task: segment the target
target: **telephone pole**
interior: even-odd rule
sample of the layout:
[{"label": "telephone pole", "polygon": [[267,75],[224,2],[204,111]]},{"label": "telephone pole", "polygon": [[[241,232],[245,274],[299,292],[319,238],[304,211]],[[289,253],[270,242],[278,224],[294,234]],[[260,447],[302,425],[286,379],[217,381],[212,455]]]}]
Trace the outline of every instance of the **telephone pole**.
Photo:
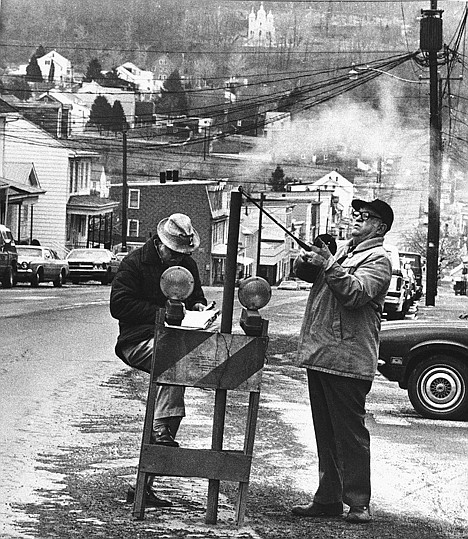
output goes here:
[{"label": "telephone pole", "polygon": [[441,175],[442,166],[441,105],[441,99],[440,76],[438,72],[438,53],[442,48],[442,10],[437,10],[437,0],[431,0],[431,10],[421,10],[422,14],[420,32],[420,49],[428,54],[430,93],[430,153],[429,176],[428,213],[428,224],[426,266],[426,306],[434,306],[437,293],[437,285],[439,266],[440,207]]},{"label": "telephone pole", "polygon": [[122,132],[122,149],[123,153],[122,158],[122,186],[121,209],[121,251],[126,253],[127,249],[127,201],[128,197],[127,174],[127,130],[124,128]]}]

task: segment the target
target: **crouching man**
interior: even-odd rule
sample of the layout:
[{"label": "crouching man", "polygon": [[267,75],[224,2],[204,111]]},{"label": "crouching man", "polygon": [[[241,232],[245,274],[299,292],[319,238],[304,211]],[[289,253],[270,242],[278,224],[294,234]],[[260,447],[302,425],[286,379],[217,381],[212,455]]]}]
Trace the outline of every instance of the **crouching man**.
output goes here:
[{"label": "crouching man", "polygon": [[[111,315],[119,321],[119,335],[115,349],[116,353],[128,366],[150,373],[154,344],[155,322],[157,310],[165,306],[166,298],[161,290],[160,277],[169,266],[181,266],[190,271],[194,279],[194,288],[192,293],[185,301],[185,305],[188,310],[204,310],[207,303],[202,288],[197,266],[191,255],[199,247],[200,239],[188,216],[180,213],[176,213],[159,222],[156,235],[152,237],[140,248],[133,251],[123,259],[113,281],[110,302]],[[153,431],[151,438],[151,443],[178,447],[175,437],[182,419],[185,415],[184,396],[185,388],[181,386],[161,385],[158,389],[156,398]],[[171,502],[158,497],[152,488],[154,477],[150,476],[146,488],[146,506],[154,506],[161,507],[170,506]],[[127,502],[133,501],[134,492],[131,488],[127,496]]]}]

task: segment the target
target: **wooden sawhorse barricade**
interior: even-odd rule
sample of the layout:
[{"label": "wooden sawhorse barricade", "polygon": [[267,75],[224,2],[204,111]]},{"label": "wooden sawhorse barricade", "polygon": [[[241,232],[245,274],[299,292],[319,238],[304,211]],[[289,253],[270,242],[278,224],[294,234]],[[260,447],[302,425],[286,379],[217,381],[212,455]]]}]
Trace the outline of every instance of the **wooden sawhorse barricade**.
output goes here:
[{"label": "wooden sawhorse barricade", "polygon": [[[206,518],[206,523],[215,524],[217,520],[219,485],[220,480],[239,482],[239,488],[236,506],[236,525],[242,526],[245,513],[259,403],[261,379],[268,339],[266,335],[268,322],[263,320],[263,337],[256,337],[198,330],[189,330],[164,326],[165,310],[161,309],[157,314],[155,334],[155,342],[137,479],[133,515],[138,519],[144,519],[144,500],[145,486],[148,475],[207,478],[209,482]],[[216,390],[213,422],[212,449],[194,449],[150,444],[154,415],[156,388],[158,383],[204,388],[212,388]],[[250,392],[243,451],[222,450],[227,390],[241,390]]]}]

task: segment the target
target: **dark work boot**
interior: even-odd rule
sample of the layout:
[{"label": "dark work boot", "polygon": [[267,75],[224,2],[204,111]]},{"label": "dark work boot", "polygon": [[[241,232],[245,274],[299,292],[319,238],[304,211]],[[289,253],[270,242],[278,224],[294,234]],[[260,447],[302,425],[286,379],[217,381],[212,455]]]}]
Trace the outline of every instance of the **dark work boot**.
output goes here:
[{"label": "dark work boot", "polygon": [[150,443],[158,445],[164,445],[172,447],[179,447],[179,443],[175,441],[170,429],[167,425],[159,425],[152,431]]},{"label": "dark work boot", "polygon": [[327,504],[322,504],[317,502],[313,502],[307,505],[300,505],[292,507],[292,513],[297,516],[315,518],[321,518],[328,517],[341,516],[343,512],[343,504],[339,502]]}]

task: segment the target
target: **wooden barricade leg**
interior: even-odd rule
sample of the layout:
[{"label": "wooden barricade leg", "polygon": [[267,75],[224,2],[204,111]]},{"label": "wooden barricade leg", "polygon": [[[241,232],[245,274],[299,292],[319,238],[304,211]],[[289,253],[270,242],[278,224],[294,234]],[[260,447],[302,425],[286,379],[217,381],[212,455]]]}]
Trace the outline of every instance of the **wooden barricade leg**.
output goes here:
[{"label": "wooden barricade leg", "polygon": [[[260,392],[251,392],[249,399],[248,416],[246,425],[244,447],[244,454],[251,457],[253,453],[255,436],[259,405],[260,396]],[[244,521],[248,492],[249,482],[240,482],[236,506],[236,522],[237,526],[241,527]]]},{"label": "wooden barricade leg", "polygon": [[[153,376],[155,358],[159,333],[159,325],[157,322],[156,326],[152,362],[147,400],[143,432],[140,453],[140,457],[136,484],[135,495],[133,510],[133,516],[139,520],[144,520],[145,502],[145,496],[146,484],[149,474],[141,471],[142,465],[143,446],[150,443],[153,425],[157,387]],[[158,315],[160,323],[164,323],[164,311],[160,311]]]},{"label": "wooden barricade leg", "polygon": [[[250,392],[248,412],[245,431],[244,446],[244,454],[250,457],[253,456],[254,445],[259,406],[260,398],[260,391],[256,392]],[[245,514],[248,494],[249,482],[240,482],[236,506],[236,523],[239,528],[243,525]],[[262,320],[262,336],[267,336],[268,332],[269,320]]]},{"label": "wooden barricade leg", "polygon": [[[223,447],[223,440],[225,421],[225,416],[227,397],[227,390],[216,389],[213,424],[212,439],[212,449],[220,451]],[[205,522],[208,524],[216,524],[218,507],[220,481],[215,479],[211,479],[208,486],[207,509]]]}]

